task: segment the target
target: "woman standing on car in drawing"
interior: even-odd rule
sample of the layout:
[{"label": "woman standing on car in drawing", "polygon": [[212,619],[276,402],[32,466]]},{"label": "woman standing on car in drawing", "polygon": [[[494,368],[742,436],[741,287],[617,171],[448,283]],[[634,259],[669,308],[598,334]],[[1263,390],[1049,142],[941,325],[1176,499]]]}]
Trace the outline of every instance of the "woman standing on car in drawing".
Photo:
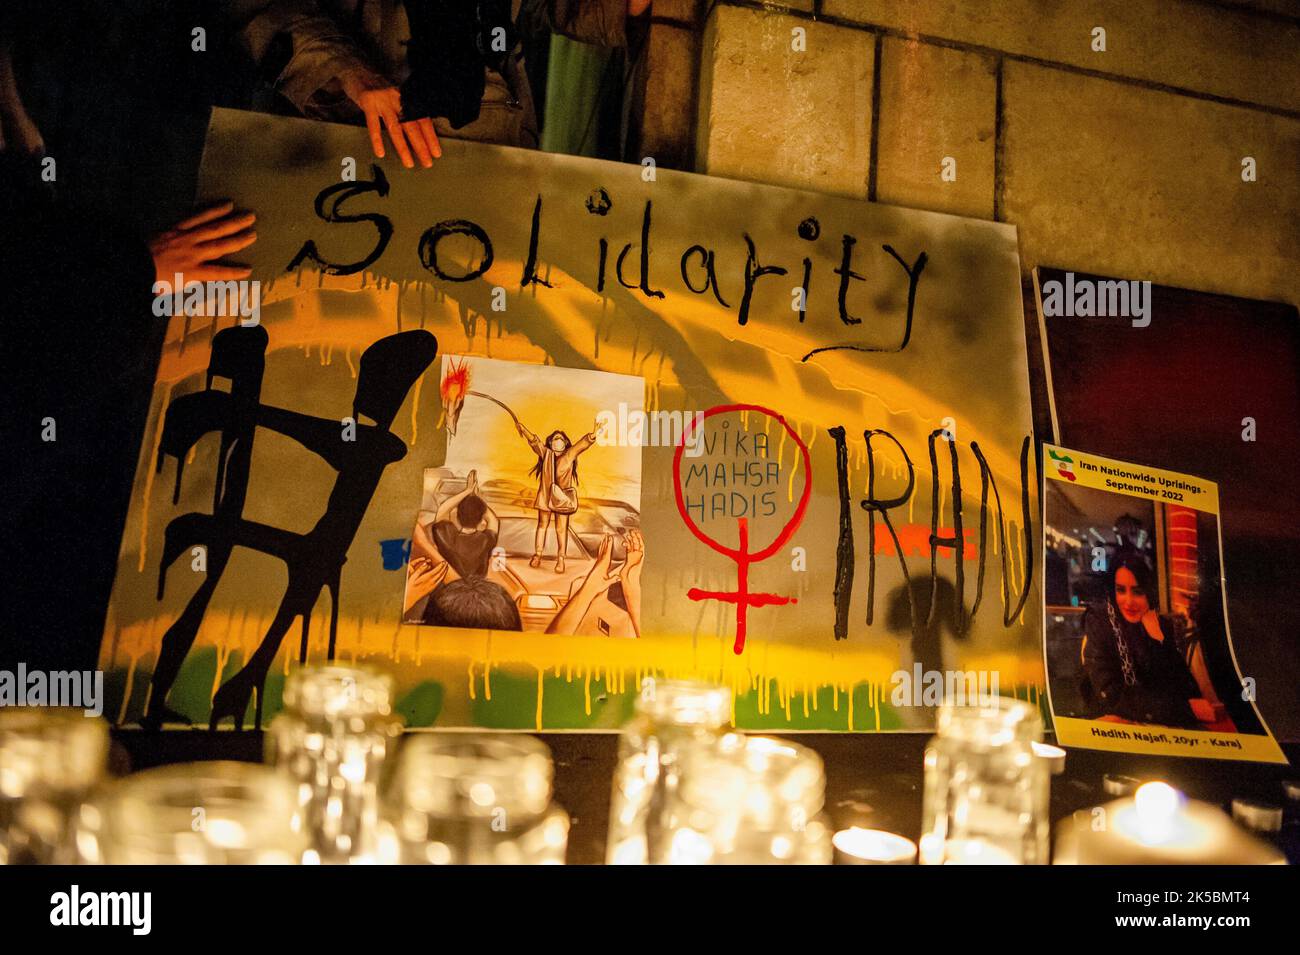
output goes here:
[{"label": "woman standing on car in drawing", "polygon": [[517,430],[539,457],[530,474],[538,477],[539,483],[535,503],[538,513],[534,553],[530,561],[532,568],[540,567],[548,530],[554,518],[557,538],[555,571],[560,574],[565,570],[564,553],[569,525],[569,517],[578,509],[578,457],[596,443],[595,429],[574,443],[561,429],[551,432],[544,442],[516,419]]}]

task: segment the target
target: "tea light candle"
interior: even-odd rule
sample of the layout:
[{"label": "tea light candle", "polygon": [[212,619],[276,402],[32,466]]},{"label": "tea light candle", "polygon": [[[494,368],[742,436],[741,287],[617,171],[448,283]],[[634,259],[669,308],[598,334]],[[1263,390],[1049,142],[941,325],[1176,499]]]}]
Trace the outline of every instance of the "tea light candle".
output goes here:
[{"label": "tea light candle", "polygon": [[1103,777],[1103,790],[1107,795],[1118,796],[1127,796],[1133,793],[1143,783],[1134,777],[1120,774],[1108,774]]},{"label": "tea light candle", "polygon": [[1184,795],[1161,781],[1143,784],[1130,798],[1117,800],[1067,821],[1062,831],[1057,862],[1088,864],[1275,864],[1285,862],[1280,852],[1235,825],[1221,810],[1206,803],[1188,800]]},{"label": "tea light candle", "polygon": [[917,845],[910,840],[902,836],[884,831],[852,827],[835,833],[832,842],[837,854],[837,860],[842,864],[912,864],[916,861]]},{"label": "tea light candle", "polygon": [[1048,764],[1052,776],[1063,774],[1065,767],[1066,751],[1061,747],[1036,741],[1031,744],[1034,755]]},{"label": "tea light candle", "polygon": [[1011,854],[986,840],[976,839],[950,839],[945,842],[943,849],[944,856],[943,865],[1017,865],[1017,861]]},{"label": "tea light candle", "polygon": [[1233,819],[1242,826],[1253,831],[1267,834],[1280,832],[1283,822],[1283,812],[1282,807],[1243,798],[1234,798],[1231,805]]}]

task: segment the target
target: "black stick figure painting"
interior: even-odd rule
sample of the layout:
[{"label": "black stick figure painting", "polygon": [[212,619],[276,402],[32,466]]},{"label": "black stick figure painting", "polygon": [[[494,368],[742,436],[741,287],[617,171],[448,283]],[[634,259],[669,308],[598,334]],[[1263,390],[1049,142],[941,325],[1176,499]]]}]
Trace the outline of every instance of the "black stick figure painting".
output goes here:
[{"label": "black stick figure painting", "polygon": [[[254,703],[256,725],[261,723],[263,685],[282,641],[296,617],[302,620],[299,661],[306,659],[310,616],[321,591],[327,588],[332,598],[328,656],[333,659],[337,635],[341,574],[348,550],[386,467],[406,456],[406,444],[388,429],[410,390],[434,360],[438,346],[432,333],[410,330],[375,341],[361,354],[350,418],[319,417],[266,404],[260,400],[268,336],[261,326],[227,328],[214,336],[205,389],[175,398],[167,407],[156,467],[169,455],[177,460],[175,501],[179,499],[183,462],[196,443],[209,432],[221,434],[212,513],[183,513],[168,524],[159,565],[158,599],[162,599],[168,566],[197,545],[206,548],[206,577],[164,635],[152,680],[149,708],[141,723],[152,728],[189,719],[167,707],[166,699],[196,638],[211,599],[237,546],[282,559],[288,571],[288,583],[272,620],[255,651],[213,697],[210,722],[213,728],[229,716],[240,729],[250,700]],[[300,534],[245,518],[254,438],[259,427],[286,436],[318,456],[338,474],[322,514],[310,531]],[[213,389],[214,379],[229,381],[229,391]]]}]

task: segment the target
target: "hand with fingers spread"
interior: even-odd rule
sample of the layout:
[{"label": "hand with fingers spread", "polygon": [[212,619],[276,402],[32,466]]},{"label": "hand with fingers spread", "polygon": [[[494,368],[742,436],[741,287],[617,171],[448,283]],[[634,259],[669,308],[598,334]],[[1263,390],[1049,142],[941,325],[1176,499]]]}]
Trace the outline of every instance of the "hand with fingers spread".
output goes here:
[{"label": "hand with fingers spread", "polygon": [[609,572],[613,545],[613,536],[607,535],[602,538],[594,565],[563,607],[547,628],[547,634],[573,635],[596,598],[607,591],[619,577]]},{"label": "hand with fingers spread", "polygon": [[579,594],[586,598],[587,603],[606,591],[619,579],[617,574],[610,574],[610,568],[614,539],[612,535],[604,535],[598,548],[597,556],[593,566],[579,588]]},{"label": "hand with fingers spread", "polygon": [[638,529],[633,528],[628,530],[624,538],[626,553],[625,561],[619,572],[620,579],[635,574],[639,576],[644,558],[645,549],[643,536]]},{"label": "hand with fingers spread", "polygon": [[170,229],[153,238],[149,243],[158,281],[170,285],[178,273],[184,282],[242,279],[251,275],[251,269],[245,266],[222,263],[217,260],[251,246],[258,238],[252,227],[256,218],[253,213],[236,213],[232,202],[227,201],[210,207],[180,222]]},{"label": "hand with fingers spread", "polygon": [[390,85],[376,85],[376,80],[360,74],[352,74],[340,78],[344,92],[364,113],[373,151],[376,157],[384,158],[386,154],[383,138],[383,129],[387,131],[400,160],[405,168],[414,168],[413,154],[425,168],[432,167],[432,160],[441,156],[441,148],[432,121],[428,117],[407,121],[401,119],[401,95],[399,89]]}]

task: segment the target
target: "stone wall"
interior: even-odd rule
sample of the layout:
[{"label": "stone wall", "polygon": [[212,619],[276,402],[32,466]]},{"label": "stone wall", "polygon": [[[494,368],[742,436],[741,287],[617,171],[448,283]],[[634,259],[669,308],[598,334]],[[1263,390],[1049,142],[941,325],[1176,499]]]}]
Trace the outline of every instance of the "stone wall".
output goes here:
[{"label": "stone wall", "polygon": [[[1014,223],[1019,227],[1022,266],[1049,265],[1247,297],[1300,303],[1300,4],[1297,0],[1001,0],[791,0],[781,3],[654,0],[643,151],[670,166]],[[1242,181],[1244,158],[1253,157],[1257,181]],[[1096,50],[1098,26],[1105,30],[1105,50]]]}]

